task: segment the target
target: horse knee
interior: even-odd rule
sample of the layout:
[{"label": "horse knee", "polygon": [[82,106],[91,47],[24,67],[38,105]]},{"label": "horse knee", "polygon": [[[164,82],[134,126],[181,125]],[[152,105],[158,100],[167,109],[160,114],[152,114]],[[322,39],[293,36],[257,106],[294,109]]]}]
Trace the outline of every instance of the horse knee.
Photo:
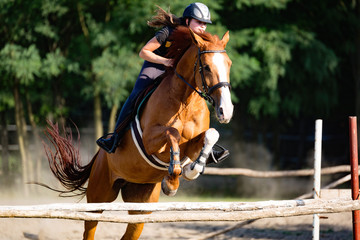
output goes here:
[{"label": "horse knee", "polygon": [[201,166],[203,171],[206,164],[206,161],[209,156],[209,155],[211,152],[213,147],[218,140],[219,139],[219,135],[218,131],[213,128],[210,128],[205,132],[204,145],[199,156],[195,162],[192,166],[193,169],[196,164]]},{"label": "horse knee", "polygon": [[213,128],[208,129],[205,133],[204,145],[206,145],[203,147],[209,146],[213,147],[218,140],[219,138],[219,134],[217,130]]},{"label": "horse knee", "polygon": [[166,136],[168,140],[168,141],[174,149],[174,151],[178,151],[178,145],[181,139],[181,136],[178,130],[172,127],[168,127],[170,128],[166,129]]},{"label": "horse knee", "polygon": [[200,174],[202,174],[205,168],[207,158],[208,158],[210,153],[211,153],[213,147],[218,140],[219,139],[219,135],[218,131],[213,128],[209,128],[205,133],[204,141],[204,145],[197,159],[192,163],[186,165],[183,169],[184,174],[183,175],[186,180],[193,180],[199,177]]}]

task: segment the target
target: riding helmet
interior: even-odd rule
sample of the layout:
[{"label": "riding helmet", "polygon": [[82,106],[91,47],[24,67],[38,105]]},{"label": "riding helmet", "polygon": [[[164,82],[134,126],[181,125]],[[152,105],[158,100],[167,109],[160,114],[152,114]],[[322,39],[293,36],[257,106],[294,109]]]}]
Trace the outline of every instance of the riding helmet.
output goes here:
[{"label": "riding helmet", "polygon": [[183,13],[183,18],[193,18],[206,23],[212,23],[210,17],[210,12],[208,8],[205,4],[196,2],[197,3],[192,3],[188,6],[185,9]]}]

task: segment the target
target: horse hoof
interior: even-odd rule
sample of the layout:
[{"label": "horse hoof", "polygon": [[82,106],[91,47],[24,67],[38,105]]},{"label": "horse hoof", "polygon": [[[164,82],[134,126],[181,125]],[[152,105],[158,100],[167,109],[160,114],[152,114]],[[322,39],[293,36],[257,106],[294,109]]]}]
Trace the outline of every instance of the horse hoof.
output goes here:
[{"label": "horse hoof", "polygon": [[162,190],[165,195],[169,196],[173,196],[177,193],[177,189],[174,190],[170,189],[165,179],[163,179],[161,185]]},{"label": "horse hoof", "polygon": [[190,181],[195,179],[199,177],[200,175],[200,171],[196,171],[197,169],[191,167],[192,164],[188,164],[186,165],[185,165],[183,169],[184,171],[183,170],[183,175],[182,175],[184,179]]}]

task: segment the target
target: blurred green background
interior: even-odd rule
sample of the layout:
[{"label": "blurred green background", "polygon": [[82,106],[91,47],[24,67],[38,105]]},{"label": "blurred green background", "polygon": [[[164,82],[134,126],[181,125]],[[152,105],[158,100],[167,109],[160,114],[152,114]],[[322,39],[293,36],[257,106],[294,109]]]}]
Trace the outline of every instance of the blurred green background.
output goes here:
[{"label": "blurred green background", "polygon": [[[203,1],[211,11],[213,24],[208,26],[208,31],[221,37],[226,31],[230,30],[230,40],[227,46],[227,52],[233,63],[231,71],[232,95],[235,106],[234,117],[231,123],[225,126],[218,124],[214,117],[211,124],[221,132],[220,143],[230,149],[232,156],[219,167],[244,167],[261,170],[298,169],[313,167],[312,163],[315,119],[324,119],[323,166],[348,164],[348,115],[360,115],[360,0],[227,0]],[[141,67],[142,61],[138,55],[139,50],[156,32],[145,23],[155,14],[156,4],[178,16],[191,1],[177,0],[168,1],[130,0],[31,0],[0,0],[0,136],[1,140],[0,171],[0,189],[24,188],[24,182],[39,181],[55,184],[55,179],[48,180],[49,171],[41,142],[45,138],[43,132],[47,119],[74,127],[71,120],[79,127],[81,135],[81,151],[84,163],[90,160],[96,149],[95,140],[106,132],[111,132],[119,110],[131,91]],[[243,177],[232,178],[204,177],[203,180],[188,184],[189,191],[204,194],[215,192],[220,195],[259,197],[289,196],[305,189],[312,190],[310,178],[302,179],[254,180]],[[285,184],[291,185],[291,192]],[[215,180],[220,184],[212,184]]]}]

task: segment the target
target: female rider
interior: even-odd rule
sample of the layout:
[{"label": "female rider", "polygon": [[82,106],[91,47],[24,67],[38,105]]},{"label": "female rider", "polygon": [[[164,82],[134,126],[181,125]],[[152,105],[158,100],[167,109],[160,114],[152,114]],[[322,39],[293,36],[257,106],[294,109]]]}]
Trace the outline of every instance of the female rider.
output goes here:
[{"label": "female rider", "polygon": [[[156,33],[154,37],[147,42],[140,51],[139,56],[145,60],[139,75],[136,81],[134,88],[124,105],[117,120],[114,132],[110,138],[106,139],[107,134],[96,141],[98,145],[109,153],[114,153],[118,145],[120,140],[126,129],[126,125],[122,124],[121,128],[118,128],[124,120],[131,114],[134,109],[135,102],[140,93],[148,87],[153,84],[156,78],[165,72],[165,67],[172,67],[173,60],[165,57],[167,53],[168,47],[170,47],[171,43],[168,39],[172,32],[177,26],[182,25],[188,26],[194,33],[203,33],[206,29],[208,23],[212,24],[208,7],[201,3],[193,3],[186,7],[181,18],[179,18],[159,8],[156,16],[153,17],[151,21],[148,22],[148,25],[154,27],[164,27]],[[214,158],[224,157],[228,156],[228,150],[214,153],[218,156]]]}]

